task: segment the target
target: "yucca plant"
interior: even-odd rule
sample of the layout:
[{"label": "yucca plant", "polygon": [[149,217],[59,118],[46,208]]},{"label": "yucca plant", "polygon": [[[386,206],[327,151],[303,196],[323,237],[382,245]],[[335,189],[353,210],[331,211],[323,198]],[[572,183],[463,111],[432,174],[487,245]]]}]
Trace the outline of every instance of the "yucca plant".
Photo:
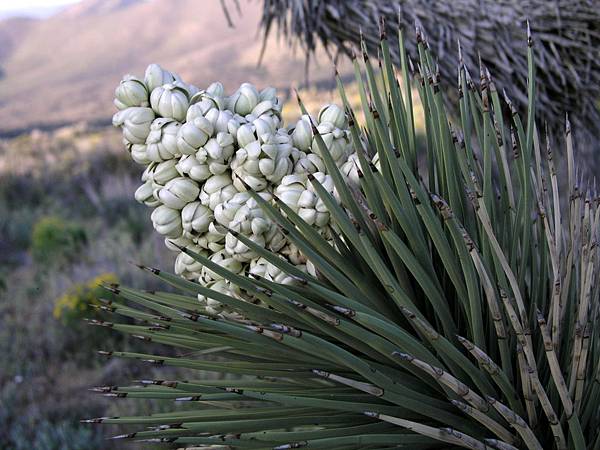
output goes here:
[{"label": "yucca plant", "polygon": [[[309,448],[338,449],[430,448],[513,449],[600,449],[600,372],[598,252],[600,213],[598,198],[582,188],[575,166],[569,122],[565,127],[567,192],[560,196],[557,163],[535,121],[535,69],[532,37],[528,37],[528,117],[521,119],[506,96],[503,101],[484,66],[478,87],[460,62],[458,73],[459,120],[449,121],[435,61],[421,30],[417,30],[419,60],[414,66],[406,56],[402,31],[396,43],[381,35],[379,70],[364,50],[363,64],[354,59],[365,124],[358,124],[338,76],[339,95],[347,108],[361,188],[347,184],[317,130],[313,129],[329,173],[333,177],[339,198],[335,198],[312,176],[311,183],[333,216],[335,247],[280,200],[273,205],[249,190],[262,209],[318,270],[314,277],[231,229],[237,238],[297,282],[283,286],[256,275],[234,274],[199,253],[180,248],[196,261],[238,286],[251,301],[245,301],[157,269],[139,266],[178,289],[181,293],[149,292],[118,286],[109,287],[118,297],[102,306],[105,311],[137,320],[138,324],[98,323],[137,337],[183,350],[183,357],[103,350],[104,355],[227,375],[217,379],[141,380],[136,386],[96,388],[107,396],[185,402],[189,407],[149,416],[89,418],[90,423],[137,425],[139,430],[116,438],[173,443],[179,447],[224,449]],[[418,147],[411,85],[417,90],[424,109],[425,148]],[[196,296],[211,297],[237,313],[224,316],[207,311]],[[397,44],[402,58],[398,69],[391,62],[390,47]]]}]

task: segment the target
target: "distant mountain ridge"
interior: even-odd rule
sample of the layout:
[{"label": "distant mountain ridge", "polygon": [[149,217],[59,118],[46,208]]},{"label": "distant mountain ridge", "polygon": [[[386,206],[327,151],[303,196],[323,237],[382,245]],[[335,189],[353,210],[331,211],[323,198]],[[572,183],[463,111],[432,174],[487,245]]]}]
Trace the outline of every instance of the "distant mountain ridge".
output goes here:
[{"label": "distant mountain ridge", "polygon": [[[202,87],[217,79],[231,91],[245,80],[261,86],[268,84],[284,88],[304,81],[304,57],[300,52],[293,56],[284,43],[278,44],[271,38],[262,67],[256,67],[262,41],[258,28],[261,6],[259,1],[247,2],[241,17],[235,17],[235,29],[229,28],[218,0],[84,0],[51,17],[41,20],[12,18],[0,21],[0,135],[37,127],[47,128],[80,121],[107,122],[115,110],[112,105],[113,90],[125,73],[142,75],[147,63],[156,62],[180,74],[185,80]],[[311,72],[312,80],[331,80],[331,66],[327,62]]]}]

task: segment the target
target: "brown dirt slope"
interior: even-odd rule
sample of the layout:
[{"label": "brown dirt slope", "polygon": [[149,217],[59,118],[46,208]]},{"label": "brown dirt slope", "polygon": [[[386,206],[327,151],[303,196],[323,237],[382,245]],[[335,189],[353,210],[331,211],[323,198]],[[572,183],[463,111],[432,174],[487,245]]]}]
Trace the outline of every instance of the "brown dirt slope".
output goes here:
[{"label": "brown dirt slope", "polygon": [[[270,84],[280,87],[303,83],[304,77],[304,59],[301,53],[293,55],[285,45],[270,40],[264,65],[258,69],[257,63],[262,41],[258,29],[260,2],[250,2],[245,5],[242,16],[238,17],[234,7],[231,11],[236,28],[229,28],[218,0],[85,0],[45,20],[8,19],[0,22],[0,97],[0,135],[40,126],[49,127],[81,121],[108,121],[113,111],[111,102],[114,88],[124,73],[142,74],[148,62],[156,62],[179,73],[184,79],[201,87],[219,78],[231,90],[244,81],[250,81],[262,86]],[[326,62],[310,75],[315,80],[332,77],[330,66]]]}]

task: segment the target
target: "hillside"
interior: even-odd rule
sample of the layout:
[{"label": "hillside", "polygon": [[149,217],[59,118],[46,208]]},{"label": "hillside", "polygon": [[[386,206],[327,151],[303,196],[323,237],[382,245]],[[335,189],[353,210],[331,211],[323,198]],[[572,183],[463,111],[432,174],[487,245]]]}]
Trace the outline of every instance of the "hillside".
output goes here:
[{"label": "hillside", "polygon": [[[156,62],[179,73],[185,80],[202,87],[219,78],[230,90],[246,80],[262,85],[271,84],[280,87],[303,83],[304,79],[304,58],[300,51],[295,56],[285,44],[270,40],[263,65],[256,67],[262,42],[258,27],[261,2],[255,1],[244,4],[242,17],[231,7],[235,28],[229,28],[218,0],[85,0],[45,20],[6,19],[0,23],[0,135],[14,134],[36,126],[49,127],[81,121],[107,122],[114,111],[111,102],[114,88],[124,73],[141,74],[148,62]],[[331,80],[331,68],[325,55],[319,67],[312,66],[311,81]]]},{"label": "hillside", "polygon": [[31,26],[36,25],[35,19],[16,17],[14,18],[8,18],[0,21],[0,68],[2,67],[4,62],[19,44],[19,42],[28,32]]}]

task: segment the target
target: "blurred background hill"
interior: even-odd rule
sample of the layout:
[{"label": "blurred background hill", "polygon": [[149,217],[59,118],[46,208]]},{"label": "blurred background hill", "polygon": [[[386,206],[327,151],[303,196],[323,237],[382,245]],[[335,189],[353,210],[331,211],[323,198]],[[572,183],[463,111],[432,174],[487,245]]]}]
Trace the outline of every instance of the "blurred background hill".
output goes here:
[{"label": "blurred background hill", "polygon": [[[241,15],[232,4],[229,9],[236,28],[229,27],[219,0],[84,0],[43,19],[12,17],[0,20],[0,136],[14,135],[35,127],[47,129],[81,121],[106,125],[113,112],[112,101],[114,88],[125,73],[142,75],[149,62],[156,62],[181,75],[186,81],[202,87],[217,79],[224,83],[227,89],[232,90],[244,81],[289,88],[290,83],[300,84],[304,82],[304,56],[299,52],[295,54],[274,36],[267,42],[266,55],[261,66],[257,66],[262,43],[258,28],[261,6],[259,1],[245,3]],[[321,53],[312,67],[310,79],[316,83],[331,83],[331,65],[327,56]]]},{"label": "blurred background hill", "polygon": [[[141,288],[162,288],[130,264],[134,261],[171,269],[174,258],[151,227],[148,208],[135,202],[133,195],[143,168],[133,163],[122,145],[119,132],[111,127],[113,90],[126,72],[142,76],[147,64],[156,62],[202,88],[219,79],[231,93],[245,80],[262,88],[271,85],[280,88],[280,95],[288,99],[290,86],[303,86],[303,96],[311,109],[333,97],[332,67],[328,56],[320,51],[309,69],[310,86],[305,86],[305,58],[299,50],[296,54],[274,37],[269,40],[262,66],[257,66],[263,40],[258,28],[261,1],[245,2],[242,15],[230,7],[235,28],[230,28],[218,0],[59,0],[72,3],[59,9],[53,6],[58,0],[0,1],[0,448],[8,450],[102,450],[116,448],[106,438],[123,430],[79,424],[83,417],[145,413],[149,405],[106,401],[86,390],[102,384],[117,384],[148,375],[148,368],[136,361],[113,361],[107,365],[95,350],[121,348],[148,351],[106,329],[87,325],[83,318],[103,318],[91,306],[107,295],[96,284],[117,281]],[[299,114],[292,101],[283,110],[288,119]],[[18,6],[20,14],[4,13],[5,6]],[[176,376],[162,370],[160,377]]]}]

